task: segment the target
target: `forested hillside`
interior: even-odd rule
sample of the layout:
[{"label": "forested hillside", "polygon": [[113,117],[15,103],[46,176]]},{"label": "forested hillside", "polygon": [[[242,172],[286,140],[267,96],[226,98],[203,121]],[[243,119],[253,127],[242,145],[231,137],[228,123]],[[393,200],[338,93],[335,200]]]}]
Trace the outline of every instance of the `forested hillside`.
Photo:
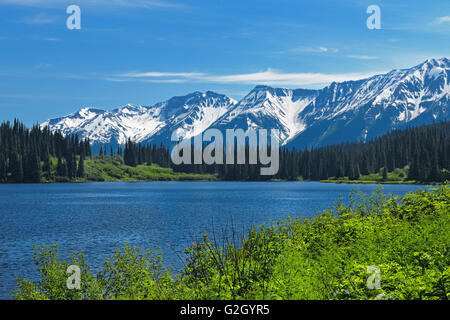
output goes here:
[{"label": "forested hillside", "polygon": [[[153,146],[136,148],[137,153],[133,152],[135,146],[131,141],[124,151],[120,148],[113,150],[102,150],[98,156],[92,154],[89,140],[80,140],[76,135],[69,135],[65,136],[57,132],[53,133],[46,128],[42,129],[38,126],[28,129],[16,119],[13,123],[5,122],[0,125],[0,182],[17,183],[59,182],[78,181],[115,181],[122,180],[126,181],[188,179],[211,179],[211,177],[180,175],[173,174],[171,170],[163,170],[158,167],[169,167],[169,154],[166,148]],[[131,167],[135,167],[140,164],[151,165],[158,165],[156,167],[140,168],[130,168],[124,165],[123,154],[126,161]]]},{"label": "forested hillside", "polygon": [[84,169],[83,165],[84,158],[91,155],[91,151],[89,141],[85,140],[80,141],[76,136],[64,136],[59,133],[52,133],[46,129],[41,130],[37,125],[28,130],[23,124],[16,120],[13,124],[9,122],[2,123],[0,127],[0,181],[5,182],[40,182],[42,179],[42,174],[50,180],[52,173],[52,166],[51,157],[58,158],[57,169],[58,175],[67,177],[70,179],[84,175]]},{"label": "forested hillside", "polygon": [[[416,182],[425,183],[436,182],[440,183],[450,180],[450,122],[446,122],[399,131],[395,131],[368,142],[350,143],[305,150],[289,150],[285,148],[280,151],[280,168],[276,176],[260,176],[260,165],[191,165],[187,164],[173,165],[170,160],[170,150],[162,145],[143,145],[128,141],[123,148],[105,150],[101,149],[99,156],[92,154],[88,140],[81,140],[76,136],[64,136],[58,132],[52,133],[47,129],[41,129],[36,126],[30,129],[25,128],[18,120],[13,123],[6,122],[0,125],[0,182],[38,182],[69,181],[86,178],[95,181],[133,179],[132,175],[126,167],[118,168],[123,172],[128,172],[126,178],[117,173],[112,179],[104,178],[103,171],[112,169],[107,166],[97,166],[108,159],[117,168],[123,165],[128,167],[147,166],[156,166],[170,169],[179,173],[216,175],[220,180],[267,180],[271,179],[294,180],[323,180],[335,182]],[[85,161],[88,157],[90,166],[96,170],[95,176],[86,177]],[[153,175],[147,176],[143,175],[137,180],[154,179]]]},{"label": "forested hillside", "polygon": [[361,142],[336,145],[307,150],[283,149],[280,154],[280,170],[276,176],[260,176],[260,165],[216,165],[212,166],[200,165],[183,165],[176,169],[184,172],[209,173],[217,173],[221,179],[230,180],[245,180],[280,179],[295,180],[299,178],[305,180],[324,180],[345,181],[360,180],[364,175],[368,180],[372,179],[389,180],[394,177],[400,181],[423,182],[442,182],[450,180],[450,121],[436,124],[403,130],[397,130],[365,143]]}]

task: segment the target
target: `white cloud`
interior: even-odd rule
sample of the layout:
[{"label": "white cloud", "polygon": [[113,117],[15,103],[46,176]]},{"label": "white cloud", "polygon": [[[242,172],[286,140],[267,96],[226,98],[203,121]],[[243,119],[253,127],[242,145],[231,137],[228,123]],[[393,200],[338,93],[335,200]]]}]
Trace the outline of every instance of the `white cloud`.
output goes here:
[{"label": "white cloud", "polygon": [[186,82],[190,80],[199,79],[206,75],[202,73],[190,72],[147,72],[141,73],[135,72],[126,73],[113,76],[115,77],[110,77],[106,80],[120,82],[135,81],[139,81],[153,83],[182,83]]},{"label": "white cloud", "polygon": [[[163,0],[77,0],[76,4],[80,6],[100,6],[106,8],[117,7],[139,8],[143,9],[166,8],[174,8],[183,6],[169,1]],[[0,4],[17,5],[34,7],[47,8],[60,7],[64,5],[69,5],[75,2],[72,0],[0,0]]]},{"label": "white cloud", "polygon": [[54,18],[53,18],[49,16],[45,13],[39,13],[35,15],[30,17],[26,17],[20,20],[22,22],[30,24],[49,24],[54,22]]},{"label": "white cloud", "polygon": [[289,50],[286,52],[295,53],[335,53],[339,52],[339,49],[335,48],[331,48],[323,46],[318,46],[320,47],[300,47]]},{"label": "white cloud", "polygon": [[440,17],[436,19],[436,22],[440,24],[445,23],[450,23],[450,16],[442,16],[444,17]]},{"label": "white cloud", "polygon": [[205,75],[202,73],[187,73],[179,72],[181,73],[167,72],[150,72],[140,73],[130,72],[132,73],[127,73],[118,75],[119,77],[138,78],[162,77],[180,77],[184,78],[195,77]]},{"label": "white cloud", "polygon": [[340,82],[352,80],[357,80],[370,77],[381,72],[363,73],[335,73],[331,74],[317,73],[287,73],[268,68],[266,71],[251,73],[224,75],[216,75],[200,73],[170,72],[160,72],[130,73],[117,75],[106,80],[113,81],[141,81],[157,83],[170,83],[189,82],[233,84],[267,85],[282,86],[302,86],[325,85],[334,82]]},{"label": "white cloud", "polygon": [[356,80],[369,77],[374,74],[353,73],[335,74],[311,73],[285,73],[271,69],[265,70],[267,71],[254,73],[229,75],[215,76],[209,76],[204,79],[211,82],[228,83],[253,84],[284,85],[312,85],[327,84],[333,82],[341,82],[351,80]]},{"label": "white cloud", "polygon": [[348,55],[347,57],[352,59],[367,60],[371,60],[378,59],[378,57],[376,56],[360,55]]},{"label": "white cloud", "polygon": [[152,83],[185,83],[189,81],[189,79],[147,79],[142,81]]},{"label": "white cloud", "polygon": [[48,69],[52,67],[52,65],[47,63],[41,63],[37,65],[33,68],[38,69]]}]

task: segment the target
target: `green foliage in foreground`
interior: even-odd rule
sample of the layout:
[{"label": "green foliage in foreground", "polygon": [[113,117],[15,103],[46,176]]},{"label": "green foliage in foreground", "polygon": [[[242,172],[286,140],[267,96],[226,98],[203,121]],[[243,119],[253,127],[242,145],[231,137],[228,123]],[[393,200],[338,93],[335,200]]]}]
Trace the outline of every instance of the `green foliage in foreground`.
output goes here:
[{"label": "green foliage in foreground", "polygon": [[[263,226],[252,230],[244,237],[239,238],[236,233],[224,233],[219,241],[214,234],[210,237],[206,236],[186,250],[186,266],[180,274],[175,274],[165,268],[160,255],[125,245],[106,261],[102,271],[94,277],[82,254],[73,254],[70,261],[59,260],[56,245],[37,247],[35,257],[42,278],[36,283],[17,277],[17,286],[13,294],[16,299],[450,299],[450,186],[443,186],[438,188],[418,191],[399,198],[386,196],[379,190],[370,196],[355,192],[346,206],[340,201],[334,207],[311,219],[289,219],[269,227]],[[68,290],[66,269],[73,263],[81,268],[81,290]],[[381,285],[379,289],[368,289],[368,266],[380,267]]]}]

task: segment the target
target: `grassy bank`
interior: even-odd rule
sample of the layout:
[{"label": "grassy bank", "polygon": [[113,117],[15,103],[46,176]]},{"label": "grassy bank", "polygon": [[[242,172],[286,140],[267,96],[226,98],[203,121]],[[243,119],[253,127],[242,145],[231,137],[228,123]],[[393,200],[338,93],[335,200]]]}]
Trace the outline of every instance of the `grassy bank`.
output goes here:
[{"label": "grassy bank", "polygon": [[[80,182],[118,182],[161,181],[217,181],[221,180],[232,181],[269,181],[273,182],[292,181],[318,181],[316,180],[305,180],[300,176],[295,179],[287,179],[275,178],[267,180],[231,179],[232,180],[222,179],[218,174],[188,173],[176,172],[172,169],[153,164],[154,165],[137,165],[136,167],[125,165],[122,157],[118,156],[91,156],[83,161],[84,167],[82,176],[70,178],[66,171],[65,174],[58,174],[58,160],[54,157],[50,158],[51,165],[49,174],[48,170],[43,170],[40,174],[40,183]],[[381,172],[367,175],[359,175],[358,179],[351,179],[348,177],[332,177],[319,181],[325,183],[367,184],[422,184],[422,182],[415,181],[407,179],[409,167],[402,168],[404,169],[397,168],[392,172],[388,172],[385,177]],[[75,167],[78,168],[80,161],[80,157],[76,157],[76,162]],[[41,161],[41,168],[45,168],[45,163]],[[11,183],[11,179],[1,182]],[[443,184],[441,183],[428,183],[431,184]]]},{"label": "grassy bank", "polygon": [[[244,236],[236,233],[205,236],[185,251],[186,263],[184,270],[177,275],[163,265],[163,257],[150,251],[145,251],[126,244],[106,260],[102,271],[96,275],[92,274],[82,254],[74,253],[69,262],[59,259],[56,245],[36,247],[35,259],[42,278],[36,283],[19,278],[13,296],[18,299],[294,299],[450,299],[450,186],[410,193],[402,198],[389,197],[378,191],[369,197],[358,193],[352,194],[348,206],[339,202],[332,208],[311,219],[288,219],[272,226],[260,226]],[[81,290],[69,290],[66,286],[67,277],[66,270],[69,265],[78,265],[81,269]]]},{"label": "grassy bank", "polygon": [[[204,174],[191,174],[174,172],[171,168],[165,168],[155,165],[148,166],[146,165],[139,165],[135,167],[124,165],[122,157],[96,156],[84,160],[85,173],[83,178],[76,178],[71,180],[65,177],[57,177],[55,171],[51,180],[47,180],[44,173],[42,177],[42,182],[95,182],[132,181],[210,181],[218,179],[214,175]],[[57,158],[52,159],[54,169],[57,167]]]},{"label": "grassy bank", "polygon": [[330,179],[326,180],[320,180],[320,182],[325,183],[349,184],[422,184],[412,180],[399,181],[393,180],[358,180],[338,179]]},{"label": "grassy bank", "polygon": [[365,175],[360,175],[358,179],[349,179],[349,177],[342,177],[338,178],[332,177],[328,179],[321,180],[321,182],[328,183],[338,183],[361,184],[416,184],[419,182],[412,180],[408,180],[408,174],[409,166],[404,168],[397,168],[392,172],[387,172],[384,178],[382,172]]}]

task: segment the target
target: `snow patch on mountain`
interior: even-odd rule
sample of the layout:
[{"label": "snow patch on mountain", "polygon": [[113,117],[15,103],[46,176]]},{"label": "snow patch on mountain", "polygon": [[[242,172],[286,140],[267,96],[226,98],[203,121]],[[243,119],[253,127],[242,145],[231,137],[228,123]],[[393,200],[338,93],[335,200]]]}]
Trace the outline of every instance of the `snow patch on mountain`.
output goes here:
[{"label": "snow patch on mountain", "polygon": [[287,89],[257,86],[239,102],[224,95],[212,92],[196,92],[183,96],[175,97],[150,107],[129,105],[110,111],[106,111],[93,108],[86,108],[65,117],[49,120],[43,123],[42,127],[48,126],[52,131],[59,131],[65,134],[76,134],[84,138],[88,138],[94,143],[110,143],[123,144],[129,139],[143,143],[161,143],[170,144],[173,131],[180,138],[190,138],[200,134],[209,128],[216,128],[222,131],[229,129],[279,129],[282,144],[300,148],[350,141],[371,139],[390,130],[411,124],[425,124],[435,121],[447,120],[450,102],[450,63],[447,58],[442,59],[430,59],[419,65],[409,69],[396,70],[357,81],[335,82],[320,90]]},{"label": "snow patch on mountain", "polygon": [[157,138],[158,134],[162,134],[166,131],[178,130],[183,137],[189,137],[200,133],[227,111],[229,107],[235,105],[236,101],[224,95],[208,92],[204,93],[196,92],[186,96],[176,97],[164,102],[159,103],[151,107],[129,105],[109,111],[89,108],[85,108],[66,117],[49,120],[43,123],[41,127],[48,127],[53,131],[59,131],[65,134],[75,134],[83,138],[89,138],[91,142],[105,144],[124,144],[129,139],[138,142],[143,142],[152,138]]},{"label": "snow patch on mountain", "polygon": [[280,140],[284,143],[295,136],[307,127],[298,116],[313,100],[317,93],[315,90],[302,90],[278,89],[265,86],[257,86],[232,109],[216,122],[212,127],[217,128],[223,131],[227,129],[236,129],[240,128],[246,130],[253,128],[276,129],[280,130]]}]

